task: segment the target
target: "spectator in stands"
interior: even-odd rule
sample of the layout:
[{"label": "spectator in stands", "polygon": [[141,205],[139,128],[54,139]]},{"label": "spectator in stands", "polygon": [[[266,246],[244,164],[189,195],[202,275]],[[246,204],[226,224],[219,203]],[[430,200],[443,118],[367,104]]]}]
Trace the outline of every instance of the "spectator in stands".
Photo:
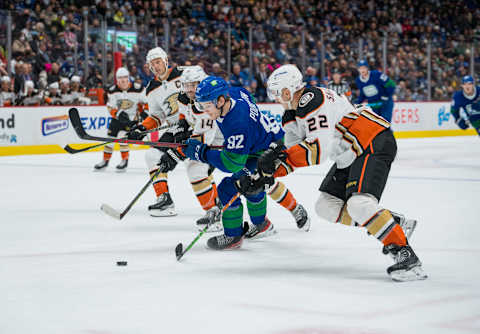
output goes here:
[{"label": "spectator in stands", "polygon": [[244,73],[241,72],[241,68],[239,63],[235,63],[233,66],[233,72],[230,77],[230,85],[236,87],[242,87],[246,86],[247,81],[249,77],[246,77]]},{"label": "spectator in stands", "polygon": [[11,86],[11,79],[7,76],[2,76],[0,79],[1,83],[0,88],[0,106],[10,106],[15,104],[15,93],[12,92]]},{"label": "spectator in stands", "polygon": [[320,82],[320,80],[316,74],[316,69],[310,66],[308,68],[307,66],[306,72],[304,78],[304,82],[306,83],[306,87],[312,87],[319,86]]}]

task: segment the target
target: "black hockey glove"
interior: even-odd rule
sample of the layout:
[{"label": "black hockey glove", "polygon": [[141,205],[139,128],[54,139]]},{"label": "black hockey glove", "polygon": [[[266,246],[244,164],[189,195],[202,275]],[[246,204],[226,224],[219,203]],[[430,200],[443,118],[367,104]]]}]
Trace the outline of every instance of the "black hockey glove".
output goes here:
[{"label": "black hockey glove", "polygon": [[128,139],[135,140],[141,140],[145,137],[146,133],[145,132],[147,131],[145,127],[141,124],[136,124],[138,125],[134,125],[130,130],[127,135]]},{"label": "black hockey glove", "polygon": [[286,153],[284,152],[285,146],[283,145],[283,141],[280,140],[270,144],[270,147],[264,151],[258,160],[258,164],[257,168],[262,175],[266,175],[270,176],[273,175],[278,165],[281,161],[285,161],[286,157]]},{"label": "black hockey glove", "polygon": [[117,114],[117,118],[123,128],[123,130],[128,131],[129,131],[138,123],[135,121],[130,120],[128,114],[124,111],[122,111]]},{"label": "black hockey glove", "polygon": [[257,174],[251,177],[247,175],[242,175],[239,180],[235,181],[234,184],[238,192],[245,196],[253,196],[265,191],[265,178]]},{"label": "black hockey glove", "polygon": [[171,171],[175,168],[179,161],[183,161],[185,158],[179,152],[175,150],[170,148],[162,156],[158,165],[161,173],[166,173]]},{"label": "black hockey glove", "polygon": [[186,120],[184,119],[180,119],[177,125],[177,131],[174,136],[175,139],[174,139],[176,143],[179,143],[184,141],[190,137],[192,133],[193,132],[189,130],[190,126]]}]

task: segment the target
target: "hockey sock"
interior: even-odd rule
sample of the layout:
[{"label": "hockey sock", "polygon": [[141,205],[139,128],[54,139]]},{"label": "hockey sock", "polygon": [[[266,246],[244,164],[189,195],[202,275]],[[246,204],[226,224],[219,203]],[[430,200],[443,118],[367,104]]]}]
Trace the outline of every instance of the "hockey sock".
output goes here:
[{"label": "hockey sock", "polygon": [[106,145],[104,146],[103,159],[106,161],[110,160],[111,157],[113,152],[113,146],[109,145]]},{"label": "hockey sock", "polygon": [[393,243],[402,246],[406,246],[406,238],[404,233],[401,227],[395,221],[392,215],[388,210],[383,209],[378,211],[375,215],[365,222],[362,226],[366,227],[369,233],[374,236],[381,241],[384,245],[388,245]]},{"label": "hockey sock", "polygon": [[205,211],[211,208],[216,204],[217,192],[216,185],[214,181],[212,176],[208,177],[197,181],[191,182],[193,190],[200,204]]},{"label": "hockey sock", "polygon": [[268,195],[275,201],[280,205],[287,209],[287,210],[291,211],[296,207],[297,203],[297,201],[289,190],[282,182],[278,181],[277,180],[272,189],[272,190],[269,191]]},{"label": "hockey sock", "polygon": [[247,207],[250,218],[253,224],[257,225],[262,223],[265,221],[266,211],[267,202],[265,193],[260,193],[259,195],[250,197],[247,198]]},{"label": "hockey sock", "polygon": [[353,220],[350,216],[346,208],[346,204],[344,204],[335,222],[338,223],[340,223],[349,226],[359,226],[359,224],[354,221]]},{"label": "hockey sock", "polygon": [[225,235],[231,237],[235,236],[239,236],[243,234],[243,230],[242,226],[243,220],[243,204],[239,200],[239,205],[233,206],[228,207],[223,213],[222,217],[222,221]]},{"label": "hockey sock", "polygon": [[[155,191],[157,197],[161,195],[163,193],[168,192],[167,174],[165,173],[160,173],[154,178],[153,183],[153,187]],[[155,170],[151,171],[150,172],[150,176],[154,176],[152,175],[157,171]]]},{"label": "hockey sock", "polygon": [[127,145],[122,145],[121,143],[120,148],[120,149],[122,160],[128,160],[129,156],[129,146]]}]

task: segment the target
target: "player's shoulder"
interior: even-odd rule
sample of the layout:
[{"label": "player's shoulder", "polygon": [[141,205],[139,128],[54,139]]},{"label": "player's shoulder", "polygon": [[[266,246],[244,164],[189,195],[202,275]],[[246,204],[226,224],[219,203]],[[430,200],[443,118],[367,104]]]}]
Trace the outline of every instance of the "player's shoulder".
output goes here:
[{"label": "player's shoulder", "polygon": [[183,104],[188,106],[190,103],[190,99],[185,92],[180,92],[178,96],[178,102],[182,103]]},{"label": "player's shoulder", "polygon": [[121,91],[117,85],[113,85],[109,87],[108,92],[109,94],[113,94],[114,93],[119,92]]},{"label": "player's shoulder", "polygon": [[167,81],[171,81],[177,79],[179,79],[183,72],[183,71],[178,68],[179,67],[174,67],[169,70],[170,72],[167,78]]},{"label": "player's shoulder", "polygon": [[463,91],[461,90],[456,91],[453,95],[453,100],[457,100],[456,101],[460,100],[463,96]]},{"label": "player's shoulder", "polygon": [[143,89],[142,85],[138,83],[133,83],[128,90],[128,92],[137,93],[141,93]]},{"label": "player's shoulder", "polygon": [[299,100],[298,105],[296,112],[296,117],[304,118],[306,115],[322,106],[325,99],[324,92],[322,88],[316,87],[309,87],[305,88]]},{"label": "player's shoulder", "polygon": [[161,86],[161,82],[156,79],[151,79],[153,80],[150,80],[145,89],[145,92],[147,96],[154,90],[159,87]]}]

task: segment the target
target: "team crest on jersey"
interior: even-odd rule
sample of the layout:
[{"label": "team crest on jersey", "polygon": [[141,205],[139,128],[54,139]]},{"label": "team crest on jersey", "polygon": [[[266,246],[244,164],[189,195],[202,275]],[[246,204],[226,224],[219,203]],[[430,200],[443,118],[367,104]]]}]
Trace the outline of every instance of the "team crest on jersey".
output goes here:
[{"label": "team crest on jersey", "polygon": [[313,99],[314,95],[312,92],[308,92],[302,96],[299,102],[299,107],[304,107]]},{"label": "team crest on jersey", "polygon": [[166,98],[164,103],[167,105],[168,113],[168,115],[172,115],[177,113],[179,109],[178,102],[178,97],[179,93],[177,92],[170,95],[170,96]]},{"label": "team crest on jersey", "polygon": [[130,100],[126,99],[122,99],[117,102],[118,111],[119,110],[127,110],[131,108],[134,104],[134,102]]}]

